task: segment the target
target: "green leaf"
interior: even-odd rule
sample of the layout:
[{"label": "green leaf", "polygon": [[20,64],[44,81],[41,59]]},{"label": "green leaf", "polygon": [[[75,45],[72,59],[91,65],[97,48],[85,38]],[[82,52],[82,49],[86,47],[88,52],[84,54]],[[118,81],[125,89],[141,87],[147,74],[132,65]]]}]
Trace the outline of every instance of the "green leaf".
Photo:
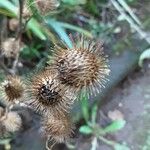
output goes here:
[{"label": "green leaf", "polygon": [[91,33],[90,32],[86,30],[81,28],[74,25],[68,24],[70,23],[59,22],[59,24],[63,27],[67,29],[73,30],[83,34],[88,37],[92,38],[93,37]]},{"label": "green leaf", "polygon": [[89,117],[90,117],[89,110],[89,105],[88,101],[87,94],[83,93],[81,93],[81,99],[80,97],[81,101],[80,99],[81,105],[82,113],[85,120],[88,125]]},{"label": "green leaf", "polygon": [[17,15],[17,7],[10,2],[11,1],[5,0],[0,0],[0,8],[5,8],[5,9],[10,11],[16,15]]},{"label": "green leaf", "polygon": [[64,28],[61,26],[61,24],[53,19],[48,19],[47,22],[48,26],[49,24],[59,36],[61,40],[62,39],[71,49],[72,47],[72,43]]},{"label": "green leaf", "polygon": [[29,29],[38,37],[42,40],[46,40],[46,37],[44,33],[42,32],[44,32],[41,27],[39,23],[33,18],[28,22],[27,26],[28,28]]},{"label": "green leaf", "polygon": [[81,126],[79,130],[80,132],[87,135],[92,134],[93,130],[92,132],[92,128],[88,127],[90,126],[85,125],[83,126]]},{"label": "green leaf", "polygon": [[104,127],[103,131],[105,134],[107,133],[110,133],[115,132],[121,129],[125,126],[126,122],[125,120],[116,120],[118,121],[114,121],[109,125],[105,128]]},{"label": "green leaf", "polygon": [[96,122],[97,112],[98,108],[97,103],[92,107],[92,123],[95,124]]},{"label": "green leaf", "polygon": [[148,49],[147,49],[140,55],[139,62],[139,66],[142,67],[144,59],[150,59],[150,48]]},{"label": "green leaf", "polygon": [[117,144],[114,145],[114,149],[117,150],[130,150],[130,148],[125,145],[117,143]]},{"label": "green leaf", "polygon": [[1,8],[0,9],[0,14],[4,15],[5,16],[11,17],[15,17],[17,16],[8,10]]},{"label": "green leaf", "polygon": [[15,6],[19,6],[19,0],[12,0],[13,4],[15,4]]},{"label": "green leaf", "polygon": [[75,5],[86,4],[87,0],[62,0],[63,3],[70,5]]},{"label": "green leaf", "polygon": [[22,58],[27,59],[32,59],[36,57],[40,58],[40,53],[37,48],[33,47],[30,47],[26,46],[26,48],[25,46],[21,52],[21,54]]}]

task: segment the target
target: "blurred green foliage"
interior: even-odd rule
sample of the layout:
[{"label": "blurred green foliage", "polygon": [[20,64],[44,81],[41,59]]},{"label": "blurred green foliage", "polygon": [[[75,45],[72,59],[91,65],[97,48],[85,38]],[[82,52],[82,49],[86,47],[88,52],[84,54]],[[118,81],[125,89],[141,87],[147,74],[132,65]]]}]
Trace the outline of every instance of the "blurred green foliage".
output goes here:
[{"label": "blurred green foliage", "polygon": [[81,133],[87,135],[91,135],[93,136],[93,140],[91,141],[92,145],[91,150],[96,150],[97,144],[98,144],[97,140],[100,140],[106,144],[112,147],[113,147],[114,150],[130,150],[130,148],[125,144],[121,144],[115,141],[109,140],[106,138],[104,137],[108,134],[114,133],[124,128],[126,121],[122,119],[116,120],[111,123],[105,127],[101,127],[97,121],[98,105],[96,102],[92,107],[90,111],[90,109],[87,96],[85,95],[87,94],[82,94],[81,99],[81,105],[83,116],[85,120],[86,123],[81,126],[79,130],[80,132]]}]

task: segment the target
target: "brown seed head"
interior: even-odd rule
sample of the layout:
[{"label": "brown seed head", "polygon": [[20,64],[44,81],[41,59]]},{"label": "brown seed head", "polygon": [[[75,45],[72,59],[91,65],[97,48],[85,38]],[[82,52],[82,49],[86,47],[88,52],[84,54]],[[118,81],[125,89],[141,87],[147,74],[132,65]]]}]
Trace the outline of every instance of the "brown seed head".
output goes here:
[{"label": "brown seed head", "polygon": [[1,83],[1,89],[2,91],[3,99],[9,102],[14,103],[16,100],[19,101],[23,100],[24,94],[24,87],[23,83],[20,78],[21,77],[15,76],[8,76],[6,80],[5,81]]},{"label": "brown seed head", "polygon": [[108,68],[106,56],[103,54],[102,47],[101,43],[96,43],[92,41],[87,42],[82,36],[81,38],[80,37],[75,45],[74,40],[73,42],[73,48],[63,48],[56,45],[55,48],[54,54],[55,52],[55,54],[52,59],[52,63],[48,69],[53,69],[57,72],[58,76],[58,78],[61,82],[61,83],[66,85],[73,89],[75,91],[80,91],[81,89],[89,92],[91,95],[94,94],[96,95],[101,89],[106,81],[106,77],[109,73],[110,71]]},{"label": "brown seed head", "polygon": [[74,126],[69,115],[66,113],[63,114],[58,116],[55,116],[51,115],[43,119],[42,126],[41,130],[42,132],[45,136],[49,136],[58,143],[62,143],[67,141],[68,140],[72,137],[73,133]]},{"label": "brown seed head", "polygon": [[56,114],[59,112],[64,111],[68,111],[68,110],[73,103],[74,101],[74,96],[56,79],[55,78],[55,73],[50,71],[44,71],[36,75],[34,75],[32,79],[30,81],[27,91],[29,98],[27,99],[31,99],[27,102],[35,111],[46,114],[44,113]]},{"label": "brown seed head", "polygon": [[0,122],[5,128],[7,132],[14,132],[18,131],[21,127],[22,126],[22,122],[21,117],[17,114],[19,113],[13,112],[9,112],[6,114],[7,115],[3,117],[0,121]]},{"label": "brown seed head", "polygon": [[15,18],[13,18],[9,20],[9,29],[12,31],[17,31],[17,30],[19,26],[19,20]]},{"label": "brown seed head", "polygon": [[18,54],[20,50],[19,42],[21,41],[14,39],[16,38],[9,38],[7,39],[3,42],[2,43],[1,47],[2,51],[2,53],[5,57],[10,58],[15,58]]},{"label": "brown seed head", "polygon": [[59,6],[59,4],[58,0],[36,0],[37,7],[41,13],[42,14],[44,15],[51,11],[55,9]]}]

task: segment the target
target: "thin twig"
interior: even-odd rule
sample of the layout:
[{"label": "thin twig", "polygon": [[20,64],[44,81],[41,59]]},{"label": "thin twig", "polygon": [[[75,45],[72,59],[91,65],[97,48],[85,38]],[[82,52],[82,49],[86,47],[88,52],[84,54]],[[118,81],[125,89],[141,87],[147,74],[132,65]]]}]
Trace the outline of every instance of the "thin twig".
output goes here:
[{"label": "thin twig", "polygon": [[134,30],[138,32],[138,34],[150,44],[150,37],[149,39],[148,34],[141,29],[139,25],[138,27],[138,23],[137,25],[130,16],[126,14],[126,12],[123,7],[119,4],[118,3],[116,0],[111,0],[111,1],[114,6],[118,11],[124,18],[124,19],[128,20],[127,21],[131,26]]},{"label": "thin twig", "polygon": [[[17,55],[13,63],[12,69],[14,71],[14,74],[16,73],[16,67],[17,67],[18,61],[19,60],[19,53]],[[19,46],[19,49],[20,49],[20,46]],[[20,45],[20,44],[19,44]]]},{"label": "thin twig", "polygon": [[29,23],[29,21],[34,17],[32,16],[30,17],[26,20],[24,24],[23,31],[25,31],[28,23]]},{"label": "thin twig", "polygon": [[20,39],[22,35],[22,20],[23,8],[24,0],[19,0],[19,26],[17,35],[16,39]]},{"label": "thin twig", "polygon": [[97,137],[102,141],[108,145],[113,146],[117,143],[116,142],[108,140],[102,136]]},{"label": "thin twig", "polygon": [[119,5],[123,5],[122,6],[128,13],[138,25],[142,27],[142,24],[138,17],[136,16],[132,10],[124,0],[119,0],[117,1],[121,4]]},{"label": "thin twig", "polygon": [[[23,17],[22,19],[23,8],[24,0],[19,0],[19,26],[17,36],[16,35],[16,40],[20,41],[18,42],[19,48],[20,50],[21,46],[19,45],[21,45],[22,31],[23,33],[22,29],[23,31],[22,27],[23,23],[22,24]],[[19,52],[16,56],[16,57],[13,63],[12,69],[15,75],[16,71],[16,68],[18,63],[19,57]]]}]

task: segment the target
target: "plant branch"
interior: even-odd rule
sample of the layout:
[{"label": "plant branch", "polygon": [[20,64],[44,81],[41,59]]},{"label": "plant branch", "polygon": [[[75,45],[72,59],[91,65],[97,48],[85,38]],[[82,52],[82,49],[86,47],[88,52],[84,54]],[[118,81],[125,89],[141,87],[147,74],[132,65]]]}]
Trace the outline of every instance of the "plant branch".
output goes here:
[{"label": "plant branch", "polygon": [[19,0],[19,26],[18,33],[16,39],[20,39],[22,34],[22,20],[23,8],[24,0]]},{"label": "plant branch", "polygon": [[129,12],[125,9],[124,11],[124,7],[123,7],[115,0],[111,0],[111,1],[113,5],[117,10],[124,18],[130,25],[141,37],[141,38],[145,39],[150,45],[150,38],[147,36],[149,36],[146,32],[142,30],[140,26],[136,23],[135,22],[129,15],[127,15],[126,11]]}]

